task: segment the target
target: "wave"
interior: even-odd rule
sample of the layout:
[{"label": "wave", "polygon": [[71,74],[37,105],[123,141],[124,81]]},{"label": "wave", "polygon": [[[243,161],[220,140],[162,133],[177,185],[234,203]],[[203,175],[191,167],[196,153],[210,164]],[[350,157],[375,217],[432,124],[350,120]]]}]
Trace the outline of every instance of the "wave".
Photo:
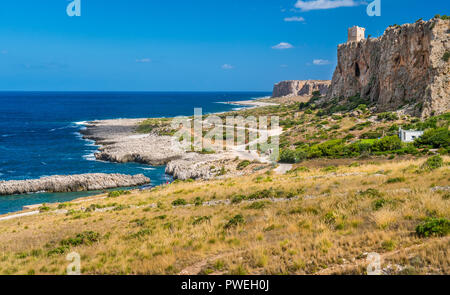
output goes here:
[{"label": "wave", "polygon": [[1,137],[10,137],[16,135],[14,134],[5,134],[1,135]]},{"label": "wave", "polygon": [[77,122],[74,122],[72,123],[78,126],[83,126],[88,124],[88,121],[81,121]]},{"label": "wave", "polygon": [[97,159],[95,157],[95,153],[90,153],[82,156],[83,158],[84,159],[88,161],[96,161]]},{"label": "wave", "polygon": [[156,170],[156,168],[148,167],[137,167],[144,170]]},{"label": "wave", "polygon": [[71,133],[77,137],[77,138],[82,139],[83,139],[83,137],[81,133],[77,132],[75,132]]},{"label": "wave", "polygon": [[50,132],[53,132],[57,130],[62,130],[72,128],[76,128],[80,125],[73,124],[69,124],[71,125],[68,125],[61,127],[51,129]]}]

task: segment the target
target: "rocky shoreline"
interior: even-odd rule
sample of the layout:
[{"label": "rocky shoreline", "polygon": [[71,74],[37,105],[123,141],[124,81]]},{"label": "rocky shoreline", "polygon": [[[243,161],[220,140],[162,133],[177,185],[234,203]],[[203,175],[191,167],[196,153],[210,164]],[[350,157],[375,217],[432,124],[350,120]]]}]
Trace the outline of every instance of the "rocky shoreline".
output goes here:
[{"label": "rocky shoreline", "polygon": [[224,162],[235,158],[235,155],[226,152],[213,154],[203,154],[191,152],[186,152],[178,142],[173,142],[171,136],[161,136],[153,133],[147,134],[140,134],[136,132],[138,125],[146,119],[118,119],[114,120],[105,120],[89,122],[85,123],[86,128],[80,131],[84,139],[93,140],[96,144],[101,146],[95,154],[96,159],[106,161],[120,163],[135,162],[155,166],[167,165],[166,169],[166,173],[173,176],[176,179],[184,180],[191,179],[209,179],[215,176],[220,172],[215,169],[210,169],[217,163]]},{"label": "rocky shoreline", "polygon": [[184,156],[184,152],[180,144],[173,143],[171,136],[161,136],[154,134],[138,134],[136,131],[138,125],[146,119],[115,119],[111,120],[106,120],[87,122],[84,129],[80,131],[84,139],[93,140],[95,144],[101,146],[95,154],[96,159],[110,162],[121,163],[135,162],[155,166],[159,166],[164,165],[173,160],[180,159]]},{"label": "rocky shoreline", "polygon": [[21,194],[43,192],[50,192],[54,193],[59,192],[75,192],[108,189],[123,187],[130,187],[144,185],[150,183],[150,179],[142,174],[135,175],[109,174],[95,173],[97,174],[62,175],[58,175],[29,180],[22,180],[0,181],[0,196]]},{"label": "rocky shoreline", "polygon": [[[99,160],[120,163],[135,162],[155,166],[159,166],[166,165],[166,173],[173,176],[176,179],[184,180],[191,179],[209,179],[220,176],[222,167],[230,167],[231,163],[238,157],[245,159],[249,156],[244,153],[232,151],[225,151],[212,154],[205,154],[185,151],[179,142],[174,142],[171,136],[162,136],[154,133],[142,134],[137,132],[138,125],[147,119],[123,119],[101,120],[89,122],[85,122],[85,128],[80,131],[84,139],[93,140],[95,144],[100,146],[98,150],[95,154],[95,158]],[[260,107],[273,106],[278,104],[253,100],[246,101],[228,102],[232,104],[246,106],[251,108]],[[253,157],[248,160],[254,160]]]}]

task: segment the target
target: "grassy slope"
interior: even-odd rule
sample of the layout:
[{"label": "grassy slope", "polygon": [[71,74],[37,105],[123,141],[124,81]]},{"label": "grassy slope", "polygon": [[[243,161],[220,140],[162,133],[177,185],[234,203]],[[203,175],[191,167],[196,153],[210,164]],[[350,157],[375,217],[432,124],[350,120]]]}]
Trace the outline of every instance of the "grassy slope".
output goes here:
[{"label": "grassy slope", "polygon": [[[70,214],[52,212],[0,222],[0,274],[64,274],[67,265],[66,254],[72,251],[81,253],[83,274],[176,274],[181,272],[191,274],[203,273],[264,274],[364,273],[364,252],[377,252],[384,255],[385,263],[407,267],[402,273],[450,273],[450,263],[448,255],[449,239],[445,237],[419,238],[414,233],[416,226],[429,216],[450,218],[449,193],[433,192],[429,188],[436,186],[449,186],[450,172],[448,165],[431,172],[417,171],[424,159],[365,164],[358,167],[340,166],[336,176],[319,169],[279,176],[268,173],[214,181],[176,183],[147,192],[133,192],[132,194],[69,205]],[[300,197],[289,201],[257,200],[231,204],[177,206],[173,208],[172,201],[182,198],[189,204],[209,201],[231,199],[239,195],[263,196],[266,188]],[[61,247],[61,242],[86,231],[92,231],[99,234],[99,239],[84,240],[76,246]],[[84,212],[91,206],[108,208],[98,211]],[[387,183],[391,178],[400,178],[399,182]],[[239,214],[243,216],[243,224],[238,218],[232,219]],[[55,249],[62,249],[63,254],[55,254]]]}]

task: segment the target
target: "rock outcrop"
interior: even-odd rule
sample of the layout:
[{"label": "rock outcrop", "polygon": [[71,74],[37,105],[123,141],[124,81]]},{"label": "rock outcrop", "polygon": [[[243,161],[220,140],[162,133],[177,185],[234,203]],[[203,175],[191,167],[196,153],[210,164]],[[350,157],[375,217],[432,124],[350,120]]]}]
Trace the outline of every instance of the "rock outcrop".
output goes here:
[{"label": "rock outcrop", "polygon": [[219,173],[220,168],[212,169],[211,166],[222,167],[218,165],[227,160],[234,159],[236,155],[229,153],[205,154],[186,152],[178,141],[174,142],[170,136],[162,136],[155,134],[140,134],[136,133],[136,127],[145,119],[115,119],[90,122],[86,123],[86,128],[80,131],[85,139],[94,140],[97,145],[101,145],[95,155],[96,159],[105,161],[121,163],[136,162],[156,166],[167,165],[166,169],[166,173],[173,176],[176,179],[186,180],[187,179],[209,179],[215,176]]},{"label": "rock outcrop", "polygon": [[171,175],[176,179],[184,180],[191,179],[210,179],[216,176],[220,171],[220,163],[228,161],[220,154],[202,155],[195,153],[187,153],[186,156],[181,159],[176,160],[172,161],[167,164],[165,172],[170,175]]},{"label": "rock outcrop", "polygon": [[272,97],[277,98],[275,97],[294,96],[310,96],[315,91],[320,91],[321,95],[325,95],[326,94],[331,83],[331,81],[321,80],[293,80],[289,81],[283,81],[275,84]]},{"label": "rock outcrop", "polygon": [[120,163],[134,162],[157,166],[164,165],[173,160],[182,158],[185,153],[180,144],[173,141],[171,136],[160,136],[153,134],[138,134],[135,132],[138,125],[144,119],[117,119],[112,120],[97,121],[86,123],[87,128],[80,131],[85,139],[94,140],[97,144],[101,146],[95,154],[96,159],[106,161]]},{"label": "rock outcrop", "polygon": [[150,179],[141,174],[137,175],[109,174],[86,174],[63,176],[58,175],[54,176],[44,177],[39,179],[25,180],[0,181],[0,195],[9,195],[30,193],[43,192],[72,192],[98,190],[125,187],[130,187],[142,185],[150,183]]},{"label": "rock outcrop", "polygon": [[358,95],[369,100],[375,104],[378,111],[392,111],[401,108],[407,110],[410,114],[424,117],[445,112],[450,109],[450,61],[445,57],[450,50],[450,21],[435,18],[427,22],[420,20],[413,24],[397,25],[389,27],[381,37],[365,39],[358,42],[349,42],[338,46],[338,62],[327,97],[329,99]]}]

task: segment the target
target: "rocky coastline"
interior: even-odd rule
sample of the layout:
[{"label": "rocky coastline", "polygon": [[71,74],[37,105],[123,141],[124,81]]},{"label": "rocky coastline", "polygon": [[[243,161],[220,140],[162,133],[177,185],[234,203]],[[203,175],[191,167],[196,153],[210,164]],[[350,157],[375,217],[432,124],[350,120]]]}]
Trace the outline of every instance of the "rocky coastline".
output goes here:
[{"label": "rocky coastline", "polygon": [[235,155],[226,152],[213,154],[204,154],[192,152],[186,152],[178,142],[173,142],[171,136],[161,136],[154,133],[144,134],[137,133],[137,126],[146,119],[117,119],[115,120],[105,120],[89,122],[85,123],[86,128],[80,131],[84,139],[93,140],[99,147],[98,151],[95,155],[96,159],[106,161],[120,163],[135,162],[155,166],[159,166],[166,165],[166,173],[173,176],[176,179],[184,180],[191,179],[210,179],[220,172],[210,168],[218,162],[234,159]]},{"label": "rocky coastline", "polygon": [[134,175],[112,174],[92,173],[94,174],[64,175],[58,175],[29,180],[22,180],[0,181],[0,196],[21,194],[43,192],[49,192],[53,193],[60,192],[75,192],[108,189],[123,187],[130,187],[144,185],[150,183],[150,179],[142,174]]},{"label": "rocky coastline", "polygon": [[[133,162],[155,166],[159,166],[166,165],[166,173],[170,175],[175,179],[185,180],[190,179],[201,179],[205,180],[220,176],[222,168],[231,167],[231,163],[235,161],[236,157],[244,159],[249,156],[244,153],[233,151],[226,151],[207,154],[192,152],[186,152],[179,142],[173,141],[171,136],[165,136],[159,135],[153,132],[143,134],[137,132],[138,127],[145,119],[118,119],[94,121],[85,123],[85,128],[80,131],[84,139],[91,140],[100,146],[98,150],[94,155],[97,160],[121,163]],[[231,104],[246,106],[250,108],[274,106],[279,104],[255,100],[247,101],[227,102]],[[256,160],[253,156],[248,160]]]}]

